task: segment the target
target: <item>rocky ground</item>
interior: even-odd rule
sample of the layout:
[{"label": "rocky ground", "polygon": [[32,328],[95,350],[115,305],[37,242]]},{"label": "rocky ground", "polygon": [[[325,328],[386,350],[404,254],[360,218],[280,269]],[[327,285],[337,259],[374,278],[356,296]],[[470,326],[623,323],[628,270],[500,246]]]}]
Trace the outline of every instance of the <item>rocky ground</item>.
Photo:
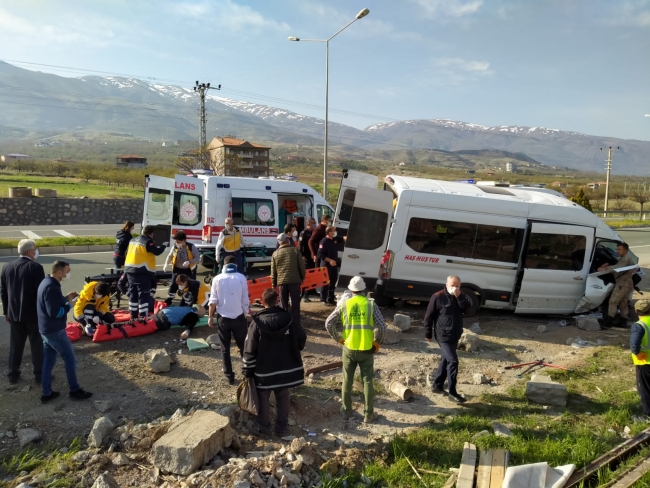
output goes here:
[{"label": "rocky ground", "polygon": [[[76,478],[81,486],[91,486],[100,473],[109,470],[120,486],[234,486],[223,478],[259,486],[278,486],[282,484],[317,484],[319,469],[333,473],[386,458],[385,444],[395,435],[420,426],[441,414],[450,414],[480,403],[485,393],[506,394],[522,370],[505,370],[508,365],[541,359],[570,368],[577,365],[599,345],[627,345],[627,330],[590,331],[578,329],[570,318],[524,317],[482,310],[477,317],[465,319],[465,327],[470,330],[468,350],[460,351],[459,391],[469,399],[462,407],[430,392],[427,378],[439,359],[437,344],[424,341],[422,323],[425,307],[407,303],[399,309],[383,310],[390,324],[396,312],[410,316],[411,324],[397,343],[383,346],[375,361],[377,393],[376,410],[381,416],[375,424],[364,424],[362,395],[354,396],[355,413],[350,421],[343,421],[339,413],[341,370],[337,369],[312,375],[303,387],[293,390],[289,438],[261,439],[250,434],[251,419],[234,408],[236,387],[228,384],[221,373],[220,350],[208,349],[191,352],[177,339],[181,331],[174,329],[139,338],[94,344],[86,337],[75,344],[81,386],[95,394],[88,402],[75,402],[63,396],[47,405],[39,404],[40,389],[27,374],[18,384],[0,387],[0,458],[32,442],[48,442],[54,446],[67,446],[73,438],[86,439],[97,418],[107,417],[115,429],[102,448],[80,453]],[[237,440],[200,470],[201,475],[179,476],[153,471],[149,459],[151,445],[166,432],[170,416],[180,408],[186,411],[211,410],[229,417]],[[332,308],[315,302],[303,304],[303,322],[309,338],[303,356],[306,369],[340,359],[340,347],[326,333],[323,322]],[[152,348],[166,348],[177,360],[166,373],[150,373],[143,360],[143,352]],[[45,486],[44,482],[26,473],[4,479],[12,487],[23,481],[32,486]],[[410,387],[414,397],[405,402],[389,391],[393,381]],[[66,392],[64,368],[60,362],[55,369],[54,389]],[[195,329],[193,337],[206,338],[216,330],[205,327]],[[292,438],[305,438],[305,453],[291,446]],[[239,373],[239,359],[233,346],[235,371]],[[0,357],[6,357],[7,344],[1,344]],[[26,352],[26,371],[30,355]]]}]

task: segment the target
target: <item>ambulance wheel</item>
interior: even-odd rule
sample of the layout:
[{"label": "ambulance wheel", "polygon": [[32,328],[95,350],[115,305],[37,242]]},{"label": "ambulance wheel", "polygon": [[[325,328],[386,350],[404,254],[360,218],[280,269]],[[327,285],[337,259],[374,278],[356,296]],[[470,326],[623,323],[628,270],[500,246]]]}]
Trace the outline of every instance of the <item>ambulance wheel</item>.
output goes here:
[{"label": "ambulance wheel", "polygon": [[473,289],[461,287],[461,292],[465,294],[469,299],[471,303],[470,310],[467,311],[466,316],[474,316],[478,311],[480,307],[481,303],[480,297]]}]

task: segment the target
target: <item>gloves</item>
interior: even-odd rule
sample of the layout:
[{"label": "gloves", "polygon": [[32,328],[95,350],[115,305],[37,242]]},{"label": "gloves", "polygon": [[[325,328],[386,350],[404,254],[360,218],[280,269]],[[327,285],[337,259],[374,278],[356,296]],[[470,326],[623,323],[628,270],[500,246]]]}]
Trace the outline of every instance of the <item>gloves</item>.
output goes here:
[{"label": "gloves", "polygon": [[163,267],[163,272],[167,272],[167,271],[169,267],[168,263],[167,265],[166,263]]},{"label": "gloves", "polygon": [[94,316],[92,320],[95,324],[99,324],[101,320],[99,316]]},{"label": "gloves", "polygon": [[379,343],[375,342],[373,342],[372,352],[374,353],[378,353],[380,351],[381,347],[381,346]]},{"label": "gloves", "polygon": [[345,342],[343,339],[339,339],[339,344],[343,345]]},{"label": "gloves", "polygon": [[254,369],[245,369],[243,372],[245,377],[249,378],[253,378],[254,376]]},{"label": "gloves", "polygon": [[190,261],[186,261],[182,263],[182,267],[185,268],[189,267],[190,265]]}]

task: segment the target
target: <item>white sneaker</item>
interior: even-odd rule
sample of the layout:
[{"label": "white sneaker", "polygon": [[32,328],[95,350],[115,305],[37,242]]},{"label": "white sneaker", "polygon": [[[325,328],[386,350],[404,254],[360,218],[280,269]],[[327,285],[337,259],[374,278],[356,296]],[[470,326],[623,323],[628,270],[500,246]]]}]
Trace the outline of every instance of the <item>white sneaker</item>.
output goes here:
[{"label": "white sneaker", "polygon": [[94,336],[95,331],[91,325],[86,325],[84,328],[84,332],[85,332],[87,336],[92,337]]}]

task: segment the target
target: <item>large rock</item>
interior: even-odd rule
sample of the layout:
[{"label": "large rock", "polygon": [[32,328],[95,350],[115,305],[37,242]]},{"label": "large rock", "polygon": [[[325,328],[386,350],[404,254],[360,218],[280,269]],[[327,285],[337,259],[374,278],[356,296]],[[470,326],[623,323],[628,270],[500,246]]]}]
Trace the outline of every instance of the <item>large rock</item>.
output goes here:
[{"label": "large rock", "polygon": [[576,318],[575,321],[577,327],[584,330],[591,331],[597,331],[601,330],[601,326],[596,318],[587,317],[583,318]]},{"label": "large rock", "polygon": [[385,334],[384,340],[384,344],[395,344],[400,342],[402,338],[402,330],[392,325],[387,325],[387,328]]},{"label": "large rock", "polygon": [[165,349],[149,349],[143,353],[143,359],[152,372],[157,373],[166,372],[170,371],[173,360],[169,354]]},{"label": "large rock", "polygon": [[525,396],[532,402],[547,405],[562,406],[566,406],[568,394],[566,386],[553,381],[550,377],[543,375],[533,375],[530,380],[526,384]]},{"label": "large rock", "polygon": [[222,449],[230,446],[234,433],[231,427],[229,418],[211,411],[197,410],[190,416],[185,417],[172,424],[167,433],[152,445],[152,460],[154,465],[164,471],[187,476],[201,466],[206,464],[219,453]]},{"label": "large rock", "polygon": [[109,418],[104,416],[99,418],[96,420],[90,433],[87,440],[89,446],[94,447],[101,447],[107,441],[110,434],[115,427],[114,423]]},{"label": "large rock", "polygon": [[206,338],[206,342],[210,345],[214,344],[216,345],[220,345],[220,338],[218,334],[211,334]]},{"label": "large rock", "polygon": [[92,486],[92,488],[119,488],[119,485],[113,477],[108,471],[99,475]]},{"label": "large rock", "polygon": [[480,343],[480,339],[477,334],[467,329],[465,329],[459,341],[458,345],[458,349],[469,351],[476,350]]},{"label": "large rock", "polygon": [[35,429],[28,428],[24,429],[19,429],[16,433],[20,443],[20,447],[23,447],[32,442],[39,440],[41,437],[41,433]]},{"label": "large rock", "polygon": [[410,329],[411,325],[411,317],[407,315],[399,313],[394,315],[393,325],[398,328],[402,331],[406,331]]}]

